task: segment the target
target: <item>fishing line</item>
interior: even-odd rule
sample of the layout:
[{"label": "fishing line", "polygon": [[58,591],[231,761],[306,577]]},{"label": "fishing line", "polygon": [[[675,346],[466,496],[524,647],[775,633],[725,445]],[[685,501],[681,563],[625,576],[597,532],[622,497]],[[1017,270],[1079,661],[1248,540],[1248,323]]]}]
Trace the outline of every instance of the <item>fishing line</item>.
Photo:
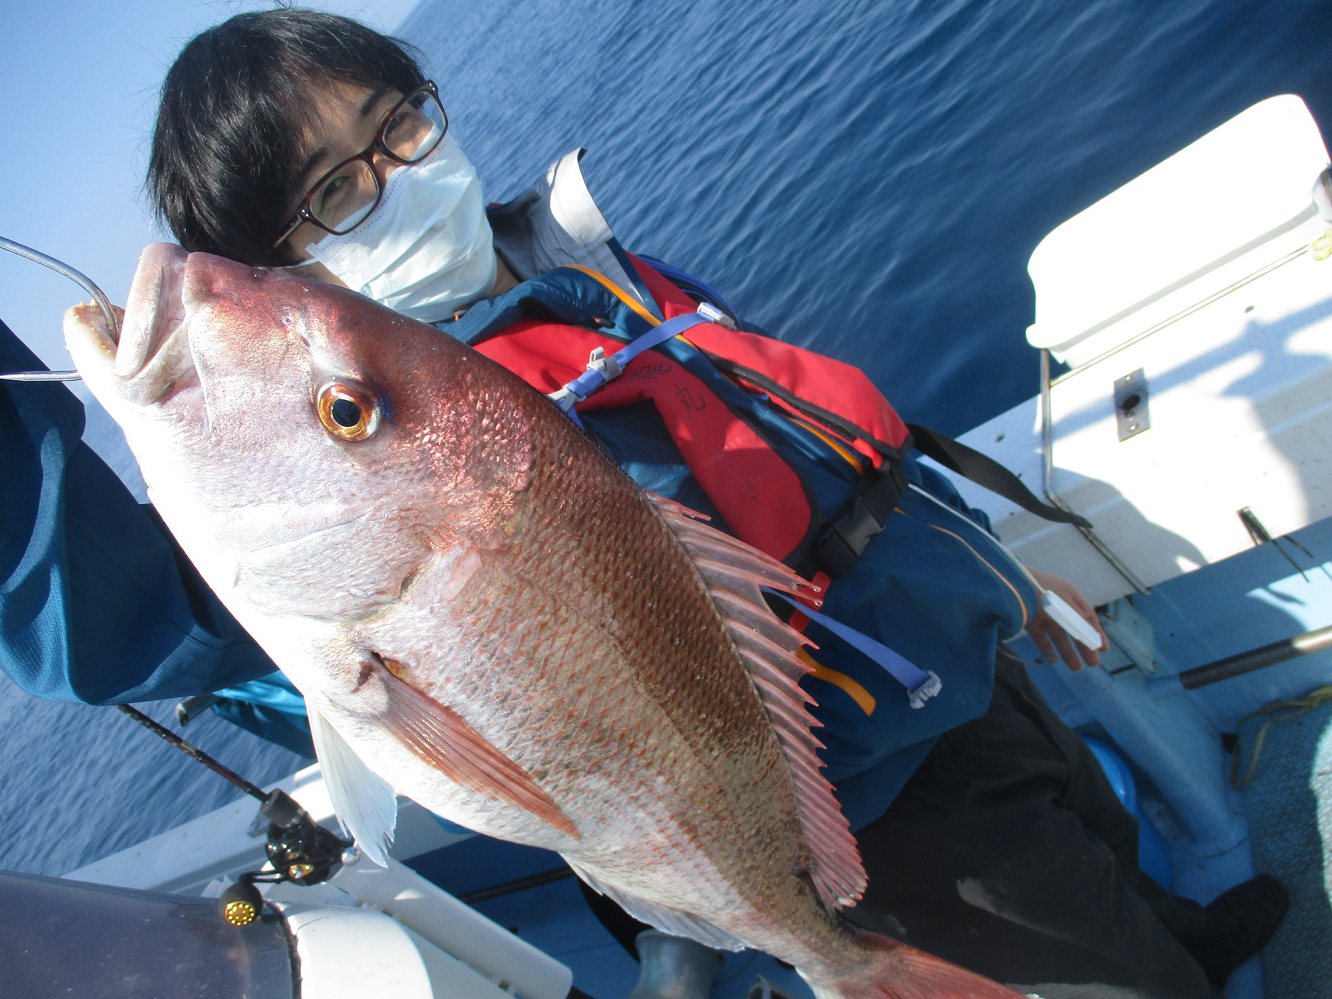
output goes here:
[{"label": "fishing line", "polygon": [[[0,236],[0,249],[4,249],[54,270],[78,284],[93,297],[105,315],[113,342],[118,342],[120,329],[114,309],[105,293],[84,274],[59,260],[10,239]],[[44,370],[0,374],[0,380],[24,382],[47,382],[80,380],[81,376],[74,370],[54,371]]]}]

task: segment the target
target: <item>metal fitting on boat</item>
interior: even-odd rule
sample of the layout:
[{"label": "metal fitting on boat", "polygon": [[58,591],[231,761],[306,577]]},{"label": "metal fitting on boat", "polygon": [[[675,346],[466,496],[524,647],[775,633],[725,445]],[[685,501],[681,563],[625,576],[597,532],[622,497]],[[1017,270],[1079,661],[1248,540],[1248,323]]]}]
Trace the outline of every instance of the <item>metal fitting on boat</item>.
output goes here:
[{"label": "metal fitting on boat", "polygon": [[627,999],[708,999],[713,980],[724,959],[719,952],[695,941],[654,930],[648,930],[639,934],[635,940],[641,966],[640,977]]}]

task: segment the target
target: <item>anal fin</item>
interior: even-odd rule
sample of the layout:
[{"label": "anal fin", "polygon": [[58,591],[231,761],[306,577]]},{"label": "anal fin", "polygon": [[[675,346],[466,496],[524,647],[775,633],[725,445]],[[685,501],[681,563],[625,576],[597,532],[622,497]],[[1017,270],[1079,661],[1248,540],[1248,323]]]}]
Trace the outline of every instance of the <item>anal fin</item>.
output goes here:
[{"label": "anal fin", "polygon": [[745,949],[748,945],[697,916],[634,895],[605,883],[566,857],[566,861],[579,877],[597,892],[608,897],[634,918],[665,933],[690,939],[709,947],[734,951]]},{"label": "anal fin", "polygon": [[1024,999],[1021,994],[1004,985],[912,947],[871,933],[857,933],[857,941],[871,959],[846,977],[818,983],[810,982],[816,999]]}]

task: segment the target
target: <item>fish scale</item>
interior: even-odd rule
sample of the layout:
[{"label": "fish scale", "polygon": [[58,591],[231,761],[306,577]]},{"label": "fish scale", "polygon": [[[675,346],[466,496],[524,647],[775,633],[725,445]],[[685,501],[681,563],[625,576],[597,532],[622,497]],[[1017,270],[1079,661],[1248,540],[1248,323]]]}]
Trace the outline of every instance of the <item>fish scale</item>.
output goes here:
[{"label": "fish scale", "polygon": [[[747,674],[737,667],[736,654],[700,582],[691,587],[663,585],[663,577],[696,580],[686,557],[651,507],[640,500],[635,489],[626,490],[623,474],[606,462],[588,469],[571,465],[551,476],[537,476],[524,504],[534,521],[544,522],[543,511],[553,497],[575,523],[592,523],[595,529],[581,534],[589,578],[611,581],[593,600],[598,606],[578,608],[588,614],[602,613],[608,622],[605,630],[622,652],[623,662],[649,698],[661,705],[687,745],[705,747],[702,773],[688,775],[690,796],[705,810],[731,803],[726,778],[742,775],[749,784],[760,784],[772,814],[739,817],[741,823],[765,824],[784,820],[792,829],[791,844],[801,843],[794,823],[794,796],[777,741]],[[521,560],[527,552],[543,552],[533,570],[555,569],[541,545],[523,545],[515,533],[510,550]],[[674,622],[683,639],[681,645],[664,645],[657,624],[663,620]],[[718,758],[726,761],[725,771],[715,776],[707,765]],[[591,594],[591,587],[571,586],[559,589]],[[556,422],[556,428],[567,441],[568,427]],[[751,792],[738,800],[764,800]],[[611,545],[595,543],[602,535],[613,540]],[[719,751],[720,757],[708,758],[707,747]],[[632,545],[635,557],[627,558],[624,549]],[[568,510],[582,499],[583,510]],[[526,575],[526,565],[515,570]]]},{"label": "fish scale", "polygon": [[[384,857],[395,790],[479,832],[561,852],[578,874],[645,922],[719,947],[760,947],[796,966],[821,999],[1013,996],[1007,989],[894,941],[850,928],[834,911],[855,902],[865,883],[855,844],[817,761],[795,652],[804,640],[767,610],[759,585],[797,592],[803,584],[789,569],[640,489],[543,397],[479,352],[345,290],[160,244],[144,251],[117,344],[89,306],[67,316],[67,340],[88,386],[124,428],[162,516],[221,599],[303,692],[334,807],[369,857]],[[351,403],[355,423],[335,425],[320,402],[332,390]]]}]

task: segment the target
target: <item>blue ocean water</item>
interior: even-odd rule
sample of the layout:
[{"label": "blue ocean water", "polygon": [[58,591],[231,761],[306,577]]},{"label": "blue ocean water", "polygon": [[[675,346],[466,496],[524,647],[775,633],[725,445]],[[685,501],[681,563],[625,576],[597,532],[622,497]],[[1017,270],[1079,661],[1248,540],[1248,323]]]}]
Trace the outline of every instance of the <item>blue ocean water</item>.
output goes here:
[{"label": "blue ocean water", "polygon": [[[1332,3],[1259,0],[951,0],[634,3],[623,0],[424,0],[399,31],[421,51],[442,89],[456,135],[480,170],[490,200],[503,200],[526,188],[554,159],[582,144],[589,185],[624,245],[691,270],[723,291],[744,314],[770,331],[865,368],[907,417],[958,434],[1036,392],[1036,357],[1023,340],[1034,306],[1025,264],[1036,243],[1055,225],[1245,108],[1275,93],[1298,92],[1325,126],[1332,126]],[[0,868],[58,874],[206,811],[236,795],[229,786],[110,710],[34,702],[0,678]],[[210,718],[191,725],[189,737],[256,781],[276,779],[301,761]]]}]

